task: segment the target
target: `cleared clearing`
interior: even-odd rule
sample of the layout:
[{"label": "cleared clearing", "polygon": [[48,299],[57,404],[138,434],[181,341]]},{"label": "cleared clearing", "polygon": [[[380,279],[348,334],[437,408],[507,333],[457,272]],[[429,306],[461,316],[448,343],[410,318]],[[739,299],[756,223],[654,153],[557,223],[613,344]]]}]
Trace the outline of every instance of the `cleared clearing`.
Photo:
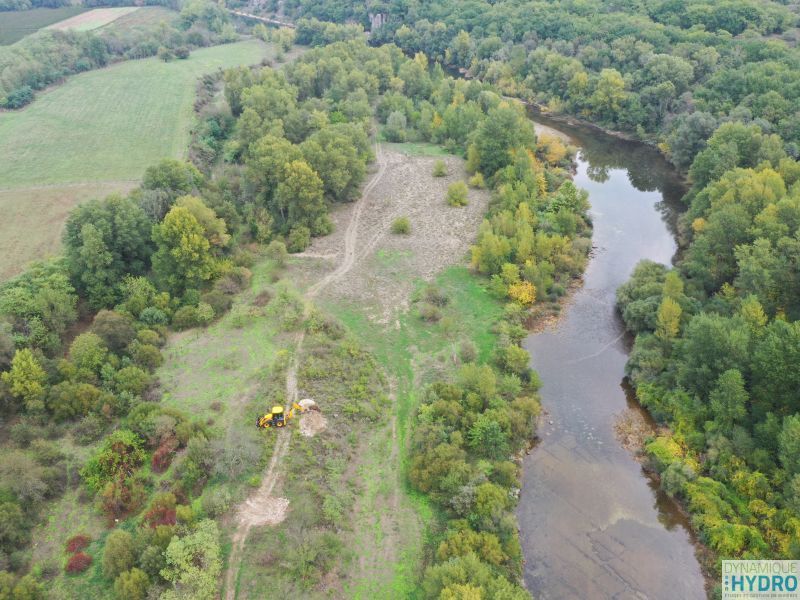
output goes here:
[{"label": "cleared clearing", "polygon": [[0,276],[6,277],[20,271],[31,260],[54,253],[58,249],[61,227],[70,208],[88,198],[128,189],[140,179],[145,169],[162,158],[184,156],[194,118],[193,107],[196,81],[201,76],[221,68],[258,63],[268,55],[269,47],[256,39],[193,51],[189,59],[165,63],[155,58],[126,62],[70,78],[65,84],[40,95],[31,105],[20,111],[0,113],[0,203],[4,216],[0,223],[0,242],[4,251],[0,258]]},{"label": "cleared clearing", "polygon": [[119,31],[135,29],[141,27],[148,27],[164,22],[169,22],[173,20],[178,16],[179,12],[160,6],[144,6],[136,10],[120,17],[111,23],[106,28],[107,31]]},{"label": "cleared clearing", "polygon": [[100,28],[127,14],[137,11],[139,7],[117,7],[113,8],[103,8],[91,10],[77,15],[51,25],[47,29],[86,31]]}]

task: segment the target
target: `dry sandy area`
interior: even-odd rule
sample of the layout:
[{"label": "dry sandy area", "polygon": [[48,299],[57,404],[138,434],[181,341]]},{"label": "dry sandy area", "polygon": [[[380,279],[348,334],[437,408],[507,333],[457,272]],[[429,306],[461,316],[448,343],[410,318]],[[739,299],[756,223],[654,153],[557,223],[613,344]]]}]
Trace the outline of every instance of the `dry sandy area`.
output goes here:
[{"label": "dry sandy area", "polygon": [[[461,159],[452,156],[440,157],[407,156],[391,148],[383,147],[382,152],[386,171],[364,198],[357,231],[355,262],[350,270],[328,285],[319,295],[320,299],[342,301],[354,304],[371,319],[381,323],[390,323],[399,311],[406,307],[417,279],[429,280],[447,266],[463,260],[487,209],[489,194],[484,190],[469,189],[469,206],[458,208],[448,206],[445,199],[449,184],[468,178]],[[336,228],[331,235],[315,239],[309,249],[293,261],[297,282],[308,284],[317,281],[342,260],[347,227],[357,206],[348,204],[337,207],[331,215]],[[412,232],[408,235],[391,234],[390,228],[393,220],[401,216],[408,217]],[[444,160],[447,165],[448,176],[436,178],[431,175],[437,160]]]}]

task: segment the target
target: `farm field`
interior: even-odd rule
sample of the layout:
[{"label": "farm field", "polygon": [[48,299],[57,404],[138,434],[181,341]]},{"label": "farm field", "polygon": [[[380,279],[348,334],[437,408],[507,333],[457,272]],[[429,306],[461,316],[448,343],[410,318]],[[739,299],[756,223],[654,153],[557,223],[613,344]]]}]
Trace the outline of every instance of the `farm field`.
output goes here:
[{"label": "farm field", "polygon": [[169,22],[178,16],[177,12],[161,6],[142,6],[136,10],[121,16],[105,26],[105,30],[110,31],[118,31],[134,29],[139,27],[156,25],[162,22]]},{"label": "farm field", "polygon": [[0,21],[0,46],[12,44],[29,35],[34,33],[40,29],[76,16],[86,12],[87,8],[70,6],[57,8],[40,8],[23,11],[3,12]]},{"label": "farm field", "polygon": [[[0,210],[23,219],[30,226],[24,229],[19,219],[7,218],[0,223],[0,240],[12,249],[0,257],[0,276],[6,277],[21,270],[28,261],[51,254],[59,248],[60,228],[69,209],[79,202],[93,196],[128,189],[140,178],[147,167],[164,157],[182,157],[188,144],[192,122],[196,79],[204,74],[235,65],[259,63],[268,53],[268,47],[255,39],[242,42],[196,50],[188,60],[165,63],[155,58],[124,63],[79,75],[40,97],[23,111],[0,113]],[[22,230],[26,239],[20,247],[12,243]]]},{"label": "farm field", "polygon": [[138,10],[138,7],[117,7],[113,8],[103,8],[90,10],[53,24],[47,29],[67,30],[86,31],[100,28],[114,21],[119,18]]}]

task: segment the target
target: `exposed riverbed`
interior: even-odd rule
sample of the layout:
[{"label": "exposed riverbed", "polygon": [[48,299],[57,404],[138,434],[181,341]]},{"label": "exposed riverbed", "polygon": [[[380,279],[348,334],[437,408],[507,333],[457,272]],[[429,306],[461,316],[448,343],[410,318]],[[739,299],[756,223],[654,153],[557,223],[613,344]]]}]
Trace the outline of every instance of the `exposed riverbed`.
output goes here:
[{"label": "exposed riverbed", "polygon": [[545,414],[539,429],[540,443],[525,459],[522,491],[518,511],[525,562],[524,577],[526,584],[536,599],[705,599],[704,581],[688,526],[675,504],[661,493],[615,436],[614,423],[626,409],[638,409],[623,387],[624,368],[631,342],[615,309],[615,290],[627,280],[635,265],[645,258],[669,264],[676,251],[674,226],[684,189],[679,176],[654,149],[613,138],[595,130],[564,125],[537,117],[535,121],[567,135],[580,150],[575,183],[590,193],[594,249],[581,287],[574,295],[555,327],[528,337],[524,344],[543,383],[541,394]]}]

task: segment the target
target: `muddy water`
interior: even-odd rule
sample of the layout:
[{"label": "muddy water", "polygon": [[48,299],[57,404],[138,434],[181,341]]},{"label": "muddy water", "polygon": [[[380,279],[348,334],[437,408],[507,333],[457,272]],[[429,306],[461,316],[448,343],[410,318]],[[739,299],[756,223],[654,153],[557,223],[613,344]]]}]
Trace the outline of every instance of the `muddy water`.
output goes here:
[{"label": "muddy water", "polygon": [[704,583],[686,523],[668,498],[660,493],[614,436],[614,421],[631,401],[623,384],[624,368],[630,345],[614,306],[616,288],[627,280],[637,261],[646,258],[669,264],[675,252],[674,223],[683,189],[679,178],[655,151],[637,144],[621,141],[593,130],[570,127],[535,118],[569,136],[580,151],[575,182],[590,193],[594,249],[583,287],[573,296],[556,328],[528,337],[524,344],[543,382],[541,397],[546,412],[539,430],[541,442],[525,459],[523,485],[518,512],[525,563],[524,580],[536,599],[684,599],[705,598]]}]

